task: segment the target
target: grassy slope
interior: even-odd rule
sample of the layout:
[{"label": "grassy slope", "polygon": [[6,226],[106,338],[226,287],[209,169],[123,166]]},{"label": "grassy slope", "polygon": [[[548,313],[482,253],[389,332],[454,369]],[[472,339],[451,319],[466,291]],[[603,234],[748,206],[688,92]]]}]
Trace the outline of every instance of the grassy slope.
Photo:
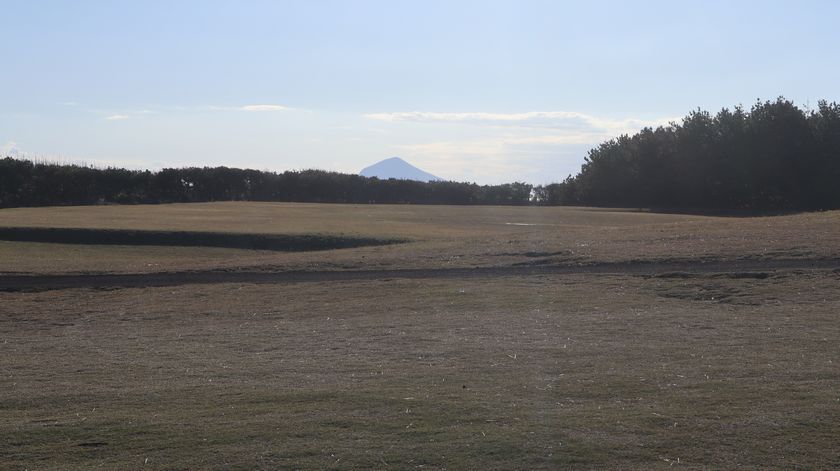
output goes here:
[{"label": "grassy slope", "polygon": [[149,206],[118,206],[0,209],[0,227],[71,227],[305,234],[313,233],[413,239],[415,243],[388,247],[371,247],[320,253],[287,254],[229,249],[201,248],[56,245],[0,241],[0,272],[130,272],[249,267],[264,267],[272,269],[350,269],[396,267],[482,266],[518,263],[568,263],[644,259],[688,259],[750,257],[840,257],[840,212],[813,213],[769,218],[727,218],[597,210],[581,208],[455,207],[438,206],[328,205],[263,203],[211,203]]}]

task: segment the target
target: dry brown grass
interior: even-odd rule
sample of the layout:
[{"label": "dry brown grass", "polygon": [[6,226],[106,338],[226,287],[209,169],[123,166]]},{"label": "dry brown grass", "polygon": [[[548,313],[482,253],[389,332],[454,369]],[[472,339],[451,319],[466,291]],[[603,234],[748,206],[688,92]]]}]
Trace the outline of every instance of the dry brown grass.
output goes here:
[{"label": "dry brown grass", "polygon": [[0,226],[180,230],[298,234],[340,234],[375,237],[412,239],[413,243],[394,246],[292,254],[228,249],[66,245],[11,242],[0,242],[0,272],[45,273],[82,272],[142,272],[187,269],[229,269],[261,267],[274,270],[301,269],[419,268],[488,266],[521,263],[581,263],[601,261],[680,259],[690,260],[748,258],[840,258],[840,211],[772,217],[739,218],[680,215],[578,208],[357,205],[326,205],[279,203],[211,203],[146,206],[114,206],[0,209]]},{"label": "dry brown grass", "polygon": [[196,469],[358,469],[608,469],[734,469],[828,469],[840,466],[836,437],[840,435],[838,276],[830,272],[779,275],[762,280],[699,277],[684,279],[579,276],[476,280],[315,283],[281,286],[226,285],[104,291],[76,290],[31,294],[0,294],[0,347],[4,387],[0,389],[0,461],[9,469]]},{"label": "dry brown grass", "polygon": [[[735,278],[724,275],[675,275],[668,277],[581,275],[247,285],[233,284],[104,290],[86,289],[0,294],[0,469],[603,469],[837,469],[840,465],[837,438],[840,434],[840,274],[836,271],[771,272],[764,278]],[[567,208],[517,208],[216,203],[212,204],[0,210],[0,226],[73,227],[340,234],[414,239],[405,245],[295,254],[191,247],[117,247],[0,242],[0,272],[161,271],[192,269],[343,269],[478,266],[635,260],[840,257],[840,211],[764,218],[723,218]]]}]

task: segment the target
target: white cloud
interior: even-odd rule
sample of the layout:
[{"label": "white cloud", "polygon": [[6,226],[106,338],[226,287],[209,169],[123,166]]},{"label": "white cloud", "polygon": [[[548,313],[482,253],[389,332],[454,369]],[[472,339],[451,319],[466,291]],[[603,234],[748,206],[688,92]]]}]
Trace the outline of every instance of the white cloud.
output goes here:
[{"label": "white cloud", "polygon": [[422,122],[439,121],[506,121],[511,122],[520,121],[524,121],[536,118],[558,118],[565,119],[586,116],[580,113],[572,112],[540,112],[506,113],[466,112],[453,113],[441,112],[430,112],[413,111],[409,112],[375,113],[365,115],[366,118],[388,121],[418,121]]},{"label": "white cloud", "polygon": [[114,114],[116,115],[111,115],[104,118],[104,119],[114,121],[122,120],[126,120],[130,118],[130,116],[129,115],[121,114]]},{"label": "white cloud", "polygon": [[279,111],[290,111],[295,109],[293,108],[277,104],[251,104],[247,105],[227,106],[211,105],[204,108],[214,111],[241,111],[256,112]]},{"label": "white cloud", "polygon": [[15,141],[7,141],[6,143],[0,146],[0,159],[7,156],[16,157],[22,153]]},{"label": "white cloud", "polygon": [[255,104],[251,105],[247,105],[237,108],[243,111],[286,111],[291,109],[282,105],[270,104]]},{"label": "white cloud", "polygon": [[[422,168],[448,178],[500,182],[518,178],[537,183],[559,180],[579,169],[587,150],[606,140],[625,134],[632,134],[644,128],[665,125],[678,120],[671,117],[652,119],[628,118],[606,118],[573,111],[536,111],[517,113],[457,112],[411,112],[374,113],[363,115],[369,120],[394,124],[402,123],[404,130],[416,135],[422,126],[430,125],[423,134],[425,139],[415,137],[408,142],[399,142],[392,146],[397,153],[420,163]],[[446,129],[453,126],[460,126],[455,129]],[[405,127],[414,124],[410,130]]]},{"label": "white cloud", "polygon": [[559,149],[572,147],[576,149],[591,145],[591,141],[576,137],[556,136],[549,135],[545,136],[505,136],[482,139],[459,141],[444,141],[413,144],[395,145],[394,148],[399,151],[406,151],[412,154],[433,157],[436,161],[440,157],[455,159],[465,156],[505,159],[540,154],[549,154]]},{"label": "white cloud", "polygon": [[520,135],[512,134],[465,140],[453,140],[397,145],[392,146],[395,153],[408,158],[422,168],[432,173],[448,179],[501,183],[519,179],[533,183],[547,183],[560,180],[569,174],[576,173],[586,151],[592,144],[589,138],[578,136],[548,135]]},{"label": "white cloud", "polygon": [[655,119],[646,119],[630,118],[624,119],[602,118],[578,112],[568,111],[537,111],[517,113],[455,112],[456,113],[412,111],[408,112],[372,113],[363,115],[369,119],[388,122],[445,123],[455,123],[479,126],[489,126],[513,128],[535,128],[577,131],[605,137],[612,137],[622,134],[635,132],[646,126],[653,127],[667,124],[677,118],[667,117]]}]

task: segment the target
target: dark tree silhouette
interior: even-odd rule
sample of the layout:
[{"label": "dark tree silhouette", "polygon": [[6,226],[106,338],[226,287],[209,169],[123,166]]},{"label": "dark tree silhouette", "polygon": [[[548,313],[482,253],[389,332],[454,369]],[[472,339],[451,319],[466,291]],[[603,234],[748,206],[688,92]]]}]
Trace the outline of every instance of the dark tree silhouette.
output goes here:
[{"label": "dark tree silhouette", "polygon": [[680,122],[653,129],[647,128],[632,136],[624,135],[603,143],[589,152],[579,173],[559,184],[546,186],[548,204],[576,204],[636,207],[755,210],[807,210],[840,208],[840,106],[822,100],[814,111],[803,110],[781,97],[774,101],[757,102],[748,112],[740,107],[722,110],[715,115],[699,109],[690,113]]},{"label": "dark tree silhouette", "polygon": [[522,205],[529,204],[533,186],[523,183],[492,185],[452,182],[424,182],[390,179],[386,180],[317,170],[293,171],[280,173],[222,167],[208,168],[168,168],[157,172],[128,170],[115,168],[99,169],[83,166],[36,163],[6,157],[0,161],[0,207],[25,206],[118,203],[152,203],[230,201],[234,200],[345,203],[484,204]]},{"label": "dark tree silhouette", "polygon": [[10,158],[0,159],[0,207],[73,204],[190,202],[238,200],[349,203],[374,203],[540,205],[574,204],[631,207],[748,210],[807,210],[840,208],[840,105],[820,100],[816,110],[803,110],[781,97],[774,101],[756,102],[748,112],[740,106],[713,114],[699,109],[688,114],[681,122],[611,139],[590,150],[579,173],[559,183],[535,186],[520,182],[498,185],[478,185],[473,183],[388,180],[315,170],[278,173],[222,167],[164,169],[157,172],[39,163]]}]

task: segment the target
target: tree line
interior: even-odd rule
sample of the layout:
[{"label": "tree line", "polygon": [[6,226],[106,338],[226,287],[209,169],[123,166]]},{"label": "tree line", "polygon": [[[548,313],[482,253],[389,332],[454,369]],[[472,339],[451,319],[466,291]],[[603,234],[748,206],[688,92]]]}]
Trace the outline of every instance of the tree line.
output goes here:
[{"label": "tree line", "polygon": [[603,206],[753,210],[811,210],[840,208],[840,104],[820,101],[815,110],[803,110],[781,96],[775,101],[756,102],[748,111],[739,106],[732,110],[724,108],[715,115],[699,110],[690,113],[681,122],[611,139],[590,150],[579,173],[562,182],[541,188],[543,200],[549,204],[578,204]]},{"label": "tree line", "polygon": [[154,172],[36,162],[8,157],[0,161],[0,207],[108,203],[163,203],[243,200],[288,202],[495,205],[580,205],[688,209],[760,210],[807,210],[840,208],[840,105],[820,100],[815,110],[803,110],[782,97],[774,101],[757,102],[748,111],[740,106],[713,114],[697,109],[679,122],[611,139],[590,150],[579,173],[559,183],[536,186],[520,182],[496,185],[455,182],[427,182],[374,178],[317,170],[273,172],[223,167],[169,168]]},{"label": "tree line", "polygon": [[518,182],[498,185],[452,182],[423,182],[407,180],[370,178],[356,175],[316,170],[273,172],[223,167],[187,168],[168,168],[156,172],[47,163],[5,157],[0,162],[0,207],[118,203],[127,204],[226,201],[268,201],[334,203],[445,204],[526,205],[531,201],[532,185]]}]

